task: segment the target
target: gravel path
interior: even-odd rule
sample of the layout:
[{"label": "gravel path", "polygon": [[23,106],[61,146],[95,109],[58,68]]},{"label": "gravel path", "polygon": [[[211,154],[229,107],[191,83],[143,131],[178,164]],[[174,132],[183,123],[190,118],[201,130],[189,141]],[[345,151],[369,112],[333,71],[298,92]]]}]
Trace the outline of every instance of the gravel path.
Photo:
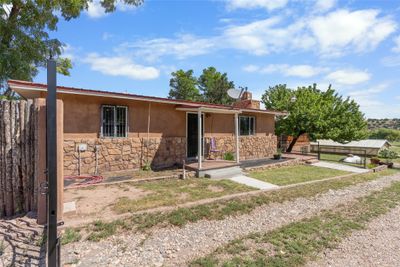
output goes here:
[{"label": "gravel path", "polygon": [[308,267],[330,266],[333,267],[352,266],[356,267],[361,266],[365,267],[374,266],[400,266],[400,260],[400,206],[398,206],[386,214],[373,220],[365,230],[353,232],[350,236],[343,240],[336,249],[331,250],[327,250],[319,255],[317,260],[307,264]]},{"label": "gravel path", "polygon": [[10,220],[0,220],[0,267],[5,266],[44,266],[45,257],[44,252],[40,247],[43,230],[43,227],[36,225],[36,219],[27,217],[22,217]]},{"label": "gravel path", "polygon": [[295,221],[310,217],[324,209],[331,209],[338,205],[347,203],[358,197],[366,196],[372,192],[388,186],[394,181],[400,181],[400,173],[392,176],[383,177],[377,180],[352,186],[336,191],[331,190],[325,193],[309,199],[299,198],[293,201],[281,203],[274,203],[256,208],[249,214],[231,217],[218,221],[202,221],[188,224],[182,228],[173,227],[154,230],[149,236],[136,233],[126,233],[122,235],[116,235],[106,240],[96,243],[86,241],[67,245],[63,249],[63,263],[78,262],[78,266],[109,266],[113,265],[132,266],[185,266],[188,261],[207,254],[230,241],[255,232],[266,232]]}]

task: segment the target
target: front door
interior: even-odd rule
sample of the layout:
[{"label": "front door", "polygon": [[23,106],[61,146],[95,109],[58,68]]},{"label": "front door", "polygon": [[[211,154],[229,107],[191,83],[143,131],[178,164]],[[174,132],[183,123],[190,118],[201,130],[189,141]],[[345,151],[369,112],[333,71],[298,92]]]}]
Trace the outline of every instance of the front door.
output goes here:
[{"label": "front door", "polygon": [[[187,157],[190,158],[197,158],[198,154],[198,114],[191,113],[187,113]],[[204,125],[204,117],[203,115],[201,116],[202,122],[203,127],[202,125],[203,130],[202,137],[202,141],[203,143]]]}]

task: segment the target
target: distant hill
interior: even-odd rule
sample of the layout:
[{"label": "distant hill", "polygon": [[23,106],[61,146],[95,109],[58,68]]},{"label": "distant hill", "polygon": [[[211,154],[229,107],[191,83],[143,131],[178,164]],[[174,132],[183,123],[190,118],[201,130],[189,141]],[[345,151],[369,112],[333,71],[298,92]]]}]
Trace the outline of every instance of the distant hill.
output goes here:
[{"label": "distant hill", "polygon": [[400,119],[368,119],[368,128],[372,130],[375,129],[380,128],[395,129],[400,130]]}]

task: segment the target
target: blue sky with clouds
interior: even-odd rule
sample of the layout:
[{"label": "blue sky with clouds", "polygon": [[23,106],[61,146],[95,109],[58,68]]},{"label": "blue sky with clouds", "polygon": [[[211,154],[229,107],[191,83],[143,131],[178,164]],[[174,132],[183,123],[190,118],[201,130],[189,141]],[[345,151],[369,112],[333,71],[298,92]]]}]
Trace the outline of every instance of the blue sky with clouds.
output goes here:
[{"label": "blue sky with clouds", "polygon": [[[215,66],[219,71],[226,72],[236,86],[247,86],[258,99],[268,87],[281,83],[294,87],[317,83],[322,90],[330,84],[342,94],[354,98],[369,118],[400,117],[400,2],[396,0],[278,0],[176,1],[146,0],[144,4],[137,8],[119,4],[116,12],[106,15],[95,0],[79,19],[59,23],[58,31],[51,34],[66,43],[64,56],[72,58],[74,66],[70,77],[58,76],[59,85],[159,96],[168,96],[170,73],[178,69],[193,69],[198,76],[207,66]],[[46,82],[44,69],[34,81]]]}]

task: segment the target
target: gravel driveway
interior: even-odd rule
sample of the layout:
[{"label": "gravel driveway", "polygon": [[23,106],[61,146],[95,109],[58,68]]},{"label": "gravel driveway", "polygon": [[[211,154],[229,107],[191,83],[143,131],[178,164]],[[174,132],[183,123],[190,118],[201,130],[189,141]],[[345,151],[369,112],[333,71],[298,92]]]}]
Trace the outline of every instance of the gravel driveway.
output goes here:
[{"label": "gravel driveway", "polygon": [[0,220],[0,267],[7,266],[44,266],[45,255],[44,251],[41,247],[41,242],[43,230],[43,227],[36,225],[36,219],[26,216],[24,217],[8,220]]},{"label": "gravel driveway", "polygon": [[281,203],[274,203],[257,208],[248,214],[228,218],[218,221],[202,221],[189,224],[181,228],[175,227],[156,229],[148,236],[136,233],[126,233],[122,235],[116,235],[108,239],[96,243],[87,241],[73,243],[63,247],[63,263],[78,262],[78,266],[185,266],[188,261],[211,252],[218,247],[226,244],[230,241],[255,232],[265,232],[298,220],[312,216],[324,209],[330,209],[340,204],[344,204],[357,198],[368,195],[373,191],[379,190],[390,185],[394,181],[400,181],[400,174],[396,174],[365,183],[352,186],[339,190],[326,192],[310,199],[300,198],[293,201]]},{"label": "gravel driveway", "polygon": [[354,232],[340,243],[336,249],[328,250],[318,255],[318,260],[309,263],[305,266],[311,267],[328,266],[336,267],[349,266],[361,266],[365,267],[374,266],[400,266],[400,205],[388,213],[373,220],[365,230]]}]

